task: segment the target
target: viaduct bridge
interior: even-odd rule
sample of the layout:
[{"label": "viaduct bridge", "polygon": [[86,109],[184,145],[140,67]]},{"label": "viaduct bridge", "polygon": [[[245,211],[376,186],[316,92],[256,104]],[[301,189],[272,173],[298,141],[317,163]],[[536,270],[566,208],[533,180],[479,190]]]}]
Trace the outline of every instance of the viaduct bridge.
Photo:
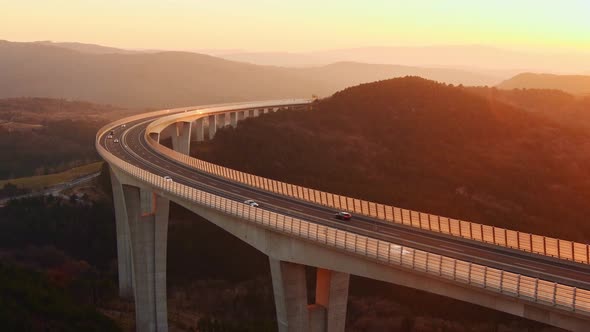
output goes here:
[{"label": "viaduct bridge", "polygon": [[[110,166],[116,218],[119,284],[120,296],[135,300],[137,331],[167,331],[166,274],[167,232],[170,200],[201,216],[267,255],[269,259],[279,331],[344,331],[348,296],[349,279],[351,274],[414,288],[468,302],[573,331],[590,331],[590,251],[588,245],[413,211],[320,191],[260,177],[206,162],[188,155],[191,142],[213,138],[218,129],[225,126],[236,127],[241,120],[280,110],[310,110],[310,100],[281,100],[272,101],[189,107],[165,110],[138,115],[116,121],[100,129],[96,137],[96,149]],[[317,267],[315,304],[307,304],[306,265]],[[337,210],[349,211],[356,217],[349,222],[339,222],[332,217]],[[263,203],[258,208],[243,203],[247,197]],[[170,137],[174,149],[160,145],[159,140]]]}]

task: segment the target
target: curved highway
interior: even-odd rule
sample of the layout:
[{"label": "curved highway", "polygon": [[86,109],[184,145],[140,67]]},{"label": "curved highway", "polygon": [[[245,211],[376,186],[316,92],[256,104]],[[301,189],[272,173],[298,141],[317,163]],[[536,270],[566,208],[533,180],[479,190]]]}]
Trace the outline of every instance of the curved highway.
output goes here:
[{"label": "curved highway", "polygon": [[[251,198],[260,204],[259,208],[317,223],[401,245],[499,269],[584,289],[590,289],[590,266],[528,253],[522,251],[493,246],[479,242],[456,239],[450,236],[418,229],[364,216],[355,215],[351,221],[340,221],[334,218],[335,211],[326,207],[268,192],[207,174],[163,156],[150,147],[145,138],[146,126],[163,115],[159,115],[136,120],[113,128],[114,133],[113,138],[107,138],[108,131],[101,135],[98,142],[110,153],[121,160],[160,176],[169,176],[176,182],[242,203]],[[172,110],[167,115],[184,112],[189,109]]]}]

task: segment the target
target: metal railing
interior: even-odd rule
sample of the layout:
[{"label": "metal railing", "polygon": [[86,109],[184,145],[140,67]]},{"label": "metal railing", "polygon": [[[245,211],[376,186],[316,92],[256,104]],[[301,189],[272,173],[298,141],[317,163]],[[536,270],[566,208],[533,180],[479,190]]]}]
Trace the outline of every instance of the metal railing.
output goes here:
[{"label": "metal railing", "polygon": [[310,222],[273,212],[253,207],[178,183],[166,181],[163,177],[149,172],[117,158],[100,145],[99,139],[110,128],[130,120],[125,119],[102,128],[97,135],[96,148],[100,155],[112,166],[149,186],[156,192],[177,201],[181,200],[191,204],[198,204],[241,219],[246,222],[294,237],[309,241],[352,255],[361,257],[390,266],[407,269],[457,283],[521,299],[521,300],[557,308],[590,317],[590,291],[537,278],[510,272],[399,245],[339,229]]},{"label": "metal railing", "polygon": [[[586,244],[492,226],[429,214],[349,197],[308,188],[270,179],[239,171],[211,163],[179,153],[160,144],[146,134],[146,139],[151,147],[157,152],[169,158],[203,172],[266,191],[328,207],[420,229],[444,234],[541,255],[549,256],[580,263],[590,264],[590,246]],[[204,111],[203,116],[207,116],[206,109]]]}]

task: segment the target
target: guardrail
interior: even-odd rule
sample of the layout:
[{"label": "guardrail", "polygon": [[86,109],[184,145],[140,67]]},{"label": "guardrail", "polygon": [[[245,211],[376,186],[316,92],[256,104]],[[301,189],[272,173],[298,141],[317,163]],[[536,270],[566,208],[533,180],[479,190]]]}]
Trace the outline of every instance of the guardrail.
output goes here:
[{"label": "guardrail", "polygon": [[129,120],[125,119],[102,128],[97,135],[96,147],[98,152],[110,165],[150,186],[159,193],[168,195],[177,200],[183,200],[191,204],[199,204],[226,214],[238,217],[242,220],[273,231],[316,243],[336,250],[394,267],[408,269],[434,277],[485,290],[518,298],[524,301],[553,307],[590,317],[590,291],[541,279],[514,273],[403,246],[327,226],[321,225],[269,211],[253,207],[178,183],[165,181],[163,177],[144,170],[117,158],[100,145],[100,137],[111,128]]},{"label": "guardrail", "polygon": [[[180,162],[197,170],[270,192],[328,207],[416,228],[509,248],[586,264],[590,264],[590,246],[586,244],[491,226],[400,208],[321,191],[274,180],[224,167],[179,153],[160,144],[146,134],[146,139],[151,147],[157,152],[169,158]],[[205,108],[203,116],[207,116]]]}]

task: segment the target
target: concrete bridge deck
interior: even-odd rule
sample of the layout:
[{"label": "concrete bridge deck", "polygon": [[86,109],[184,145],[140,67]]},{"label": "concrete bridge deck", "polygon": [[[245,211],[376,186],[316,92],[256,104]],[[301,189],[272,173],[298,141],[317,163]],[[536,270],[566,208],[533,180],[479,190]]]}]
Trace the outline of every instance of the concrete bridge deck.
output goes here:
[{"label": "concrete bridge deck", "polygon": [[[162,152],[162,147],[154,146],[161,137],[170,135],[176,151],[187,155],[192,140],[203,140],[206,132],[212,137],[221,125],[237,126],[239,120],[284,108],[301,108],[307,101],[282,101],[278,102],[248,103],[202,108],[196,111],[194,107],[171,110],[124,119],[102,129],[97,136],[97,150],[111,164],[117,221],[120,291],[123,296],[134,297],[137,305],[138,330],[163,331],[167,330],[165,302],[165,256],[168,202],[172,200],[204,217],[268,255],[270,260],[279,329],[286,331],[343,331],[349,275],[354,274],[417,288],[474,303],[575,331],[590,331],[590,265],[575,262],[465,239],[360,214],[348,223],[333,219],[334,208],[266,190],[196,169],[188,163]],[[316,303],[308,306],[305,300],[306,287],[301,269],[305,265],[318,267]],[[253,208],[241,203],[246,199],[253,199],[261,204],[259,208]],[[105,137],[113,127],[119,143]],[[216,203],[212,207],[202,200],[204,193]],[[173,182],[164,181],[163,176],[172,176]],[[573,252],[571,258],[582,257]]]}]

